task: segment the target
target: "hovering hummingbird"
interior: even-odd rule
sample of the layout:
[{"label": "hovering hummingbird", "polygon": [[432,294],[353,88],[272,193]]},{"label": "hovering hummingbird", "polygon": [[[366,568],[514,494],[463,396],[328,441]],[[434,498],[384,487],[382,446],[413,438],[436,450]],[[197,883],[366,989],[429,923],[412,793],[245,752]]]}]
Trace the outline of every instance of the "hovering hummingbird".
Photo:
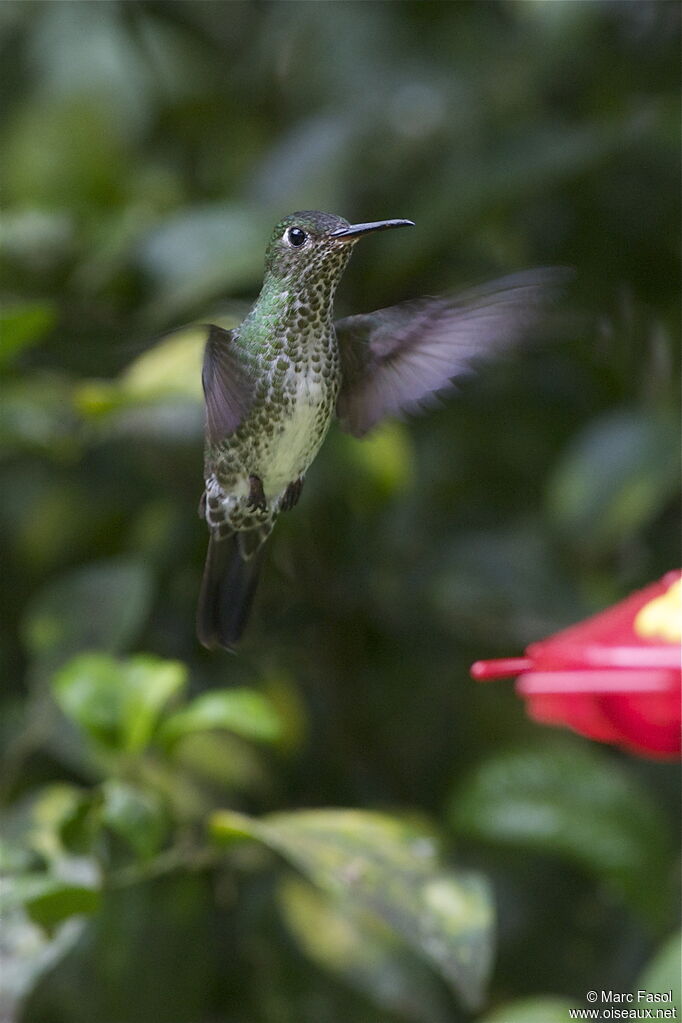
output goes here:
[{"label": "hovering hummingbird", "polygon": [[243,322],[231,331],[210,325],[202,373],[206,410],[205,488],[199,508],[211,531],[197,614],[198,638],[205,647],[231,649],[243,632],[253,599],[264,545],[280,512],[294,508],[299,499],[306,474],[335,415],[343,429],[360,438],[385,416],[418,410],[469,370],[471,361],[519,340],[533,325],[557,271],[537,270],[514,275],[458,298],[446,296],[409,301],[377,311],[333,320],[334,293],[358,239],[373,232],[415,225],[404,218],[352,225],[341,217],[313,210],[288,215],[276,225],[266,250],[264,281],[260,295]]}]

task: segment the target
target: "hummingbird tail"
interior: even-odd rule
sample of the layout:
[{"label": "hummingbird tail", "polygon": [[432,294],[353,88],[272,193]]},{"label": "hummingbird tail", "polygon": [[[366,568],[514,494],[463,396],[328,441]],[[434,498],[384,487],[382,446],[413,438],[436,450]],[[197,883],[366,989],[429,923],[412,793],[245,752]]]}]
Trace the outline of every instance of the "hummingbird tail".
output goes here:
[{"label": "hummingbird tail", "polygon": [[212,535],[210,538],[197,609],[197,634],[200,642],[209,649],[220,647],[230,651],[241,637],[249,616],[256,589],[263,550],[262,546],[247,558],[243,556],[238,534],[222,539]]}]

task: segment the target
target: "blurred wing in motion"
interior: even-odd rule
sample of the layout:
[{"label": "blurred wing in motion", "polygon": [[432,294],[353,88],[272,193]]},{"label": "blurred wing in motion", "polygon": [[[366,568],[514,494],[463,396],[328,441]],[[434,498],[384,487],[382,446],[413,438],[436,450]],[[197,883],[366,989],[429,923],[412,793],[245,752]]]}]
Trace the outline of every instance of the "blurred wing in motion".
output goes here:
[{"label": "blurred wing in motion", "polygon": [[205,399],[207,432],[210,443],[219,443],[236,430],[248,412],[252,401],[252,385],[235,350],[233,332],[211,324],[205,349],[202,374],[202,381]]},{"label": "blurred wing in motion", "polygon": [[451,387],[453,379],[472,372],[474,360],[487,357],[520,341],[537,327],[548,302],[571,276],[571,271],[560,268],[547,268],[518,273],[455,297],[446,296],[413,300],[370,313],[345,318],[335,323],[342,363],[342,385],[337,404],[337,412],[342,428],[356,436],[362,436],[385,416],[418,411],[426,407],[436,394]]}]

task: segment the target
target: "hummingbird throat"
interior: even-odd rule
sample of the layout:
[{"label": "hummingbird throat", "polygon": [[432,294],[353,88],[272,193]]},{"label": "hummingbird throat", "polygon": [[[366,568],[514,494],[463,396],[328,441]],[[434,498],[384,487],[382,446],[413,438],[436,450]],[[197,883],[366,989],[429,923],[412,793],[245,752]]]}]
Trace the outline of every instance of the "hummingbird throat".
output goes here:
[{"label": "hummingbird throat", "polygon": [[255,308],[271,317],[275,313],[280,329],[304,331],[330,323],[333,317],[333,303],[336,290],[354,247],[354,242],[331,242],[305,254],[306,258],[288,265],[283,273],[271,273],[266,276],[263,287]]}]

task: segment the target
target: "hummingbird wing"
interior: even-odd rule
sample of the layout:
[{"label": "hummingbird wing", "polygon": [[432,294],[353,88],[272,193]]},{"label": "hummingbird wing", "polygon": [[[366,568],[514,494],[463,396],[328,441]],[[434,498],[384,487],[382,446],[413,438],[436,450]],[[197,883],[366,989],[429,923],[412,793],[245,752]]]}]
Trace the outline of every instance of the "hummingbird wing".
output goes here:
[{"label": "hummingbird wing", "polygon": [[337,413],[343,429],[358,437],[363,435],[386,415],[420,411],[433,401],[435,394],[453,387],[453,379],[473,372],[472,362],[509,346],[525,337],[540,320],[543,307],[571,272],[559,268],[526,271],[512,275],[460,295],[417,299],[365,314],[347,317],[335,323],[342,364],[342,383],[337,405]]},{"label": "hummingbird wing", "polygon": [[202,373],[202,382],[205,398],[208,439],[213,443],[219,443],[236,430],[250,409],[253,398],[252,383],[234,346],[234,332],[209,324],[209,333],[205,348]]}]

